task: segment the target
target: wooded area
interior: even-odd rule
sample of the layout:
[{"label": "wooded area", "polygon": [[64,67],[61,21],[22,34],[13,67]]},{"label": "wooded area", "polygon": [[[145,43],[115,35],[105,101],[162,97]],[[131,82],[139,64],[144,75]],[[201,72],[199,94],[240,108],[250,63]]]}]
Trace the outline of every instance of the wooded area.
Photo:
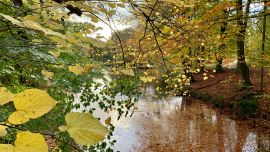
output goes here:
[{"label": "wooded area", "polygon": [[[41,152],[53,151],[57,152],[82,151],[114,151],[114,146],[117,141],[113,137],[116,127],[112,122],[110,112],[116,111],[118,120],[125,117],[132,117],[138,110],[137,104],[144,95],[143,91],[150,86],[154,86],[155,95],[160,98],[175,96],[182,96],[186,101],[199,99],[229,115],[260,122],[262,128],[270,127],[270,88],[269,84],[270,48],[270,19],[270,1],[263,0],[114,0],[0,0],[0,144],[0,152],[22,152],[26,151]],[[94,115],[102,112],[107,113],[106,119]]]}]

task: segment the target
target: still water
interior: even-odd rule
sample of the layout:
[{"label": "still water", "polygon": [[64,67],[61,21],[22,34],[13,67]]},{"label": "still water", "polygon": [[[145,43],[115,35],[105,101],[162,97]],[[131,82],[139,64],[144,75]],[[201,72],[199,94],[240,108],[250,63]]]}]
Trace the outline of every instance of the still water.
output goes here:
[{"label": "still water", "polygon": [[114,137],[117,141],[114,150],[117,150],[125,152],[132,152],[136,151],[141,152],[210,152],[257,152],[263,152],[270,151],[270,134],[266,132],[261,132],[259,128],[253,128],[242,123],[232,120],[228,117],[219,113],[219,112],[209,106],[197,101],[195,102],[182,100],[182,97],[171,97],[160,99],[149,96],[149,95],[154,93],[152,88],[147,88],[148,95],[141,98],[139,103],[137,104],[138,110],[134,113],[133,117],[123,118],[117,121],[115,118],[112,122],[116,127]]},{"label": "still water", "polygon": [[[137,104],[138,110],[136,110],[132,117],[128,117],[117,120],[117,112],[113,111],[108,114],[98,110],[94,112],[94,116],[101,117],[101,121],[104,125],[104,120],[109,116],[113,117],[111,122],[116,128],[112,138],[117,140],[114,149],[115,151],[128,152],[242,152],[265,152],[270,151],[270,131],[260,131],[264,128],[256,128],[231,119],[228,116],[220,114],[220,112],[205,104],[198,101],[186,101],[181,97],[156,98],[154,89],[151,87],[147,87],[144,92],[144,95],[142,96]],[[77,111],[82,111],[82,109],[78,109]],[[77,98],[79,101],[79,94]],[[95,107],[98,105],[92,105]]]}]

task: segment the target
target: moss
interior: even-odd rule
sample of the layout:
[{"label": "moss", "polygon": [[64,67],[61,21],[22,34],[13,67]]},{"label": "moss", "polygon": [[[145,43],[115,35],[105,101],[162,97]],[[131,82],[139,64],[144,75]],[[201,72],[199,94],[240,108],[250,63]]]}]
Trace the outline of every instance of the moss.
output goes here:
[{"label": "moss", "polygon": [[243,116],[249,117],[250,116],[255,115],[253,114],[257,113],[259,105],[258,107],[258,98],[254,97],[250,97],[252,98],[243,98],[239,100],[234,103],[233,109],[238,115]]},{"label": "moss", "polygon": [[201,92],[192,91],[191,90],[190,95],[193,97],[208,103],[214,105],[214,107],[220,108],[224,108],[224,104],[223,106],[222,102],[224,100],[224,96],[211,96],[210,94]]}]

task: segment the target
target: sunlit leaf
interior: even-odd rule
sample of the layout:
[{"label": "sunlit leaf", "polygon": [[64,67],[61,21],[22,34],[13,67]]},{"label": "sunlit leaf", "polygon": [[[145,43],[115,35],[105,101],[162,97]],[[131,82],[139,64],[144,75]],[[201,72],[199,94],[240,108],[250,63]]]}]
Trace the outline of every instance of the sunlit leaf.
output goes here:
[{"label": "sunlit leaf", "polygon": [[3,136],[7,135],[7,131],[6,128],[8,127],[1,125],[0,126],[0,136]]},{"label": "sunlit leaf", "polygon": [[56,57],[56,58],[60,56],[61,52],[59,51],[51,51],[47,52],[49,53],[55,57]]},{"label": "sunlit leaf", "polygon": [[28,20],[24,21],[23,22],[23,26],[25,27],[39,31],[41,31],[45,33],[46,31],[46,29],[44,28],[38,23],[34,21]]},{"label": "sunlit leaf", "polygon": [[9,116],[8,121],[12,124],[22,124],[30,120],[30,119],[34,119],[40,117],[45,114],[49,112],[57,103],[46,91],[37,89],[28,89],[24,91],[15,95],[14,98],[14,104],[17,111],[14,112]]},{"label": "sunlit leaf", "polygon": [[14,100],[14,96],[8,89],[4,87],[0,87],[0,105],[2,105]]},{"label": "sunlit leaf", "polygon": [[74,73],[74,74],[78,75],[82,74],[84,69],[83,70],[83,66],[82,68],[79,64],[74,65],[76,66],[70,66],[68,67],[69,71]]},{"label": "sunlit leaf", "polygon": [[52,72],[50,72],[46,70],[42,70],[41,72],[43,76],[44,76],[49,79],[50,77],[51,79],[54,75],[54,73]]},{"label": "sunlit leaf", "polygon": [[63,33],[56,32],[52,30],[48,29],[47,29],[43,32],[47,35],[51,35],[56,36],[63,39],[66,39],[65,35],[61,34]]},{"label": "sunlit leaf", "polygon": [[54,67],[59,68],[64,68],[66,66],[63,64],[59,64],[61,65],[54,65]]},{"label": "sunlit leaf", "polygon": [[142,81],[145,83],[152,82],[155,78],[156,77],[148,76],[141,76],[140,79]]},{"label": "sunlit leaf", "polygon": [[0,12],[0,16],[1,16],[10,21],[14,24],[20,26],[22,26],[22,23],[18,20],[8,15],[2,14]]},{"label": "sunlit leaf", "polygon": [[124,69],[119,71],[125,75],[134,76],[135,76],[133,70],[131,69]]},{"label": "sunlit leaf", "polygon": [[94,65],[90,64],[85,64],[83,68],[83,73],[88,73],[93,69]]},{"label": "sunlit leaf", "polygon": [[14,146],[10,144],[0,144],[0,151],[3,152],[14,152]]},{"label": "sunlit leaf", "polygon": [[106,128],[96,119],[89,113],[81,113],[76,112],[72,113],[68,113],[65,117],[67,125],[65,126],[61,126],[59,129],[62,131],[67,131],[71,137],[75,140],[75,142],[81,145],[92,145],[97,143],[105,139],[105,136],[108,132]]},{"label": "sunlit leaf", "polygon": [[3,152],[48,152],[48,147],[44,137],[41,134],[37,133],[32,133],[28,131],[21,131],[16,135],[16,139],[14,145],[16,146],[14,146],[10,144],[0,144],[0,151]]},{"label": "sunlit leaf", "polygon": [[24,21],[33,21],[38,23],[42,21],[41,20],[39,16],[36,16],[28,15],[24,17],[23,20]]},{"label": "sunlit leaf", "polygon": [[23,132],[19,132],[16,136],[15,144],[14,149],[15,152],[48,152],[48,147],[46,142],[43,136],[44,135],[42,135],[38,133],[32,133],[28,131],[21,131]]}]

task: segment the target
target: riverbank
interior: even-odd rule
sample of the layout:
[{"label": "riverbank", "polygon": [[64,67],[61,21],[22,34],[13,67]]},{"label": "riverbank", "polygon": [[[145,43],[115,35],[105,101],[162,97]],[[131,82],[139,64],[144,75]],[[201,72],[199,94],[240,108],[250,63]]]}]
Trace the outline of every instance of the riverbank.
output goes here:
[{"label": "riverbank", "polygon": [[208,103],[215,107],[220,108],[222,112],[234,115],[238,119],[252,119],[256,118],[254,121],[258,120],[258,122],[263,123],[264,126],[270,127],[270,86],[266,84],[270,84],[270,75],[265,72],[264,79],[264,91],[262,95],[260,92],[260,71],[256,69],[250,69],[250,73],[251,79],[253,85],[247,90],[242,89],[240,83],[241,85],[240,75],[233,70],[235,69],[224,69],[224,72],[220,73],[216,73],[209,70],[207,73],[208,80],[204,80],[205,76],[204,73],[193,74],[196,81],[191,84],[191,89],[190,93],[191,97],[199,99]]}]

